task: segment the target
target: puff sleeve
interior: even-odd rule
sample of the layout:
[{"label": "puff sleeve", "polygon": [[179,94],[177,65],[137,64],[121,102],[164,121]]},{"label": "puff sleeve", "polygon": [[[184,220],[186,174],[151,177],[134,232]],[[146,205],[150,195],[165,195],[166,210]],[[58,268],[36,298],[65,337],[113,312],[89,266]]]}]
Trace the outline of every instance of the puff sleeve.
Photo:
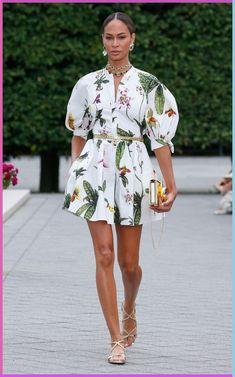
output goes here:
[{"label": "puff sleeve", "polygon": [[67,107],[67,111],[65,123],[66,128],[73,132],[73,135],[80,136],[86,140],[92,125],[92,117],[90,111],[90,107],[88,103],[87,96],[87,81],[85,77],[81,77],[75,85],[72,91]]},{"label": "puff sleeve", "polygon": [[146,133],[149,138],[151,142],[151,149],[152,151],[165,145],[169,145],[171,152],[174,153],[174,146],[171,140],[174,136],[178,125],[179,117],[176,101],[172,93],[162,83],[158,82],[158,84],[148,93],[147,100],[147,109],[145,118],[146,124]]}]

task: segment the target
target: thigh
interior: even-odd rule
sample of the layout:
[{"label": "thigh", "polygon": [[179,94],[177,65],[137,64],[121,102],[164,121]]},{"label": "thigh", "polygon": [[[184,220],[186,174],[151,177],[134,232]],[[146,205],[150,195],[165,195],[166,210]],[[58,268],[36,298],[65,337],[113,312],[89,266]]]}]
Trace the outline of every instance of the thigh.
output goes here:
[{"label": "thigh", "polygon": [[116,224],[117,244],[118,260],[120,264],[138,264],[139,260],[139,254],[140,244],[142,229],[142,225],[131,226],[123,225]]},{"label": "thigh", "polygon": [[105,221],[102,220],[98,221],[93,221],[87,220],[87,223],[89,228],[93,243],[94,251],[106,249],[113,250],[114,246],[113,245],[113,237],[112,226]]}]

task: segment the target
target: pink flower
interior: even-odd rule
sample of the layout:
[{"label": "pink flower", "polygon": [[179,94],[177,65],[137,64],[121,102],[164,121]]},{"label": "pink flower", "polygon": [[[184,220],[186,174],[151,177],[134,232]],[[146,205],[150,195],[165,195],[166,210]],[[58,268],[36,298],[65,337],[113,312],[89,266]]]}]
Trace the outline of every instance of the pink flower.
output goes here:
[{"label": "pink flower", "polygon": [[13,186],[15,186],[17,184],[18,180],[16,176],[13,176],[12,181]]},{"label": "pink flower", "polygon": [[8,172],[13,169],[14,169],[14,165],[12,164],[3,163],[3,172]]},{"label": "pink flower", "polygon": [[6,172],[5,177],[6,180],[10,180],[11,178],[11,174],[8,172]]},{"label": "pink flower", "polygon": [[18,172],[18,169],[14,167],[14,165],[13,164],[3,163],[2,167],[3,169],[3,188],[6,189],[8,188],[11,183],[14,187],[18,182],[17,176]]},{"label": "pink flower", "polygon": [[108,164],[103,160],[105,159],[100,159],[102,160],[98,160],[97,163],[100,164],[98,163],[103,163],[103,167],[108,168],[109,167]]},{"label": "pink flower", "polygon": [[98,94],[95,99],[93,103],[101,103],[100,96],[100,94]]},{"label": "pink flower", "polygon": [[130,103],[131,97],[128,97],[127,94],[127,89],[124,90],[120,92],[121,96],[120,95],[119,102],[120,106],[119,108],[120,110],[121,106],[127,106],[125,107],[130,108]]}]

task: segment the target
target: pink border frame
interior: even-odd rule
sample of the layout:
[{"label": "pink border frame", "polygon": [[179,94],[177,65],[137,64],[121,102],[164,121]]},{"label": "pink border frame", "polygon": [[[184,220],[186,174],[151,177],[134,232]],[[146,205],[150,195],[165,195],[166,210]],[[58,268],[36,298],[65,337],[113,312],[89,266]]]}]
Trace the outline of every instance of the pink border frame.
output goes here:
[{"label": "pink border frame", "polygon": [[[149,0],[145,1],[137,0],[118,0],[114,1],[106,0],[98,1],[94,0],[92,1],[86,0],[82,1],[78,0],[69,0],[65,1],[61,0],[7,0],[9,1],[0,0],[0,45],[1,49],[0,68],[0,85],[2,89],[0,92],[0,106],[1,124],[3,125],[3,7],[2,3],[139,3],[137,2],[144,3],[232,3],[232,0],[189,0],[185,1],[177,0]],[[3,374],[3,284],[1,278],[0,283],[0,327],[0,375],[3,376],[15,377],[22,376],[35,376],[35,374]],[[152,376],[165,377],[232,377],[232,374],[151,374]],[[65,374],[40,374],[40,375],[49,377],[70,376],[89,376],[93,375],[118,377],[121,374]],[[0,157],[0,162],[2,166],[3,150],[3,127],[0,127],[0,146],[1,150]],[[3,279],[3,253],[2,253],[0,262],[1,276]],[[149,377],[149,374],[136,374],[140,377]],[[0,239],[3,240],[2,227],[0,228]],[[2,214],[2,197],[1,195],[0,204],[0,209]],[[134,374],[122,374],[123,377],[129,376]],[[2,191],[2,178],[0,181],[1,193]]]},{"label": "pink border frame", "polygon": [[[1,2],[0,4],[0,48],[1,52],[0,65],[0,89],[1,87],[0,94],[0,111],[1,121],[0,134],[1,132],[0,139],[0,149],[1,147],[0,159],[1,167],[2,167],[3,145],[3,141],[2,143],[3,137],[3,126],[2,128],[3,122],[3,67],[3,42],[2,44],[3,38],[3,7]],[[0,298],[0,335],[0,372],[2,375],[3,369],[3,302],[2,304],[3,294],[3,253],[1,253],[0,267],[1,271],[0,290],[1,293]],[[2,240],[3,240],[2,228],[1,226],[0,230],[1,250],[3,250],[2,244],[3,244]],[[2,195],[1,195],[0,204],[0,208],[1,214],[3,213],[2,202]],[[3,188],[2,187],[2,168],[1,169],[1,178],[0,182],[1,192],[2,193]]]},{"label": "pink border frame", "polygon": [[66,0],[68,1],[60,0],[3,0],[3,3],[139,3],[137,2],[144,3],[232,3],[232,0],[206,0],[208,1],[200,0],[189,0],[185,1],[181,0],[164,0],[166,1],[158,0],[149,0],[145,1],[139,0],[115,0],[117,1],[105,0],[100,1],[94,0],[95,1],[85,0],[82,1],[78,0]]}]

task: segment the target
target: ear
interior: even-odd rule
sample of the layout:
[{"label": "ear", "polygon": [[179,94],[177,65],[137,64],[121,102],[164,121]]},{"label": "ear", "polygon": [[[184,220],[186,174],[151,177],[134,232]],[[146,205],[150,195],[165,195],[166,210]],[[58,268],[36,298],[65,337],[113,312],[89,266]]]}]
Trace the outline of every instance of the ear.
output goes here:
[{"label": "ear", "polygon": [[135,42],[136,34],[134,33],[133,32],[131,36],[132,40],[132,44],[133,43]]}]

